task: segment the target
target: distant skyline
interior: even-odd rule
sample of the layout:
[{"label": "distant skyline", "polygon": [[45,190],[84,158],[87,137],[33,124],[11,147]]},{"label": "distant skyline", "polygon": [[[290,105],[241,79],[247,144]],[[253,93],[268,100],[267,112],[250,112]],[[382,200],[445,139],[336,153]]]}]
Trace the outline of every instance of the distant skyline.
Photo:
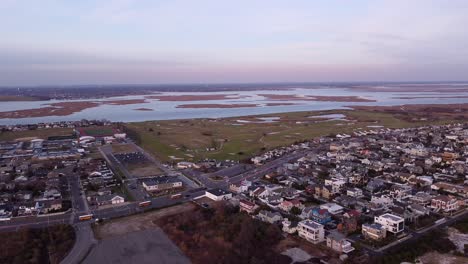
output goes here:
[{"label": "distant skyline", "polygon": [[360,0],[350,1],[328,0],[279,1],[273,0],[258,1],[172,0],[90,0],[70,1],[48,0],[0,0],[0,86],[115,84],[226,83],[271,82],[418,81],[468,81],[468,0],[394,0],[382,1]]}]

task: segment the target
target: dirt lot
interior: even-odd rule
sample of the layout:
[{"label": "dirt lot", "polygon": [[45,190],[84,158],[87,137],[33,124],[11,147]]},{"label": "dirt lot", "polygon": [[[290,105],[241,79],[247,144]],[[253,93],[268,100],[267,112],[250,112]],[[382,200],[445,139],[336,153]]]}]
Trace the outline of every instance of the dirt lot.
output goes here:
[{"label": "dirt lot", "polygon": [[112,146],[112,150],[114,154],[118,154],[127,153],[135,152],[136,150],[133,145],[127,144],[113,144]]},{"label": "dirt lot", "polygon": [[158,167],[150,163],[145,163],[141,164],[132,164],[128,166],[127,167],[127,168],[131,174],[135,177],[144,177],[160,175],[162,172]]},{"label": "dirt lot", "polygon": [[309,254],[313,257],[319,258],[327,256],[336,256],[338,255],[327,248],[323,245],[315,245],[307,241],[296,236],[287,236],[286,238],[281,241],[280,242],[277,246],[276,249],[277,252],[281,253],[288,249],[297,247],[303,250]]},{"label": "dirt lot", "polygon": [[115,264],[122,263],[134,263],[145,264],[155,263],[166,264],[179,263],[181,264],[190,263],[189,259],[185,257],[178,247],[167,237],[161,229],[156,228],[151,230],[144,230],[101,240],[95,248],[90,253],[83,263],[111,263]]},{"label": "dirt lot", "polygon": [[123,235],[132,232],[149,229],[153,229],[158,227],[154,222],[154,220],[160,219],[160,218],[193,210],[197,207],[191,203],[183,203],[185,204],[170,207],[142,214],[135,215],[117,219],[109,221],[103,224],[96,226],[94,229],[95,234],[98,239],[103,239],[115,236]]},{"label": "dirt lot", "polygon": [[457,256],[449,254],[441,254],[437,252],[431,252],[424,255],[419,258],[422,264],[464,264],[468,262],[468,258],[460,256]]}]

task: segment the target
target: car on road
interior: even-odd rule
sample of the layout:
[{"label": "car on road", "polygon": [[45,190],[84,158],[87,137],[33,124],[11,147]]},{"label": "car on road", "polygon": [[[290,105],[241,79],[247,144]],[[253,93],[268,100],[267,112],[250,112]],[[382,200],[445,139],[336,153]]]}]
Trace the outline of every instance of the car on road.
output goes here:
[{"label": "car on road", "polygon": [[188,194],[184,195],[184,198],[189,198],[190,196],[191,195]]}]

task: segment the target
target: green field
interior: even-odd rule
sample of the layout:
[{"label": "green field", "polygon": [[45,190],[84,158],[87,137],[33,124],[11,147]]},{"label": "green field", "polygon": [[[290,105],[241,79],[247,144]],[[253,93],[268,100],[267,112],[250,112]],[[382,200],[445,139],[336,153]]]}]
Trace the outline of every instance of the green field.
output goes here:
[{"label": "green field", "polygon": [[[319,136],[341,133],[349,133],[356,130],[370,130],[369,126],[383,126],[389,128],[411,127],[429,124],[437,124],[455,122],[455,120],[448,119],[440,121],[406,121],[398,115],[390,113],[348,110],[332,110],[330,111],[283,113],[257,116],[216,119],[202,119],[140,122],[127,124],[127,128],[137,133],[141,146],[154,155],[164,161],[177,161],[181,160],[196,161],[202,158],[231,159],[240,160],[276,147],[291,144],[295,142],[310,139]],[[339,120],[329,121],[318,121],[309,117],[325,114],[344,114],[348,121]],[[240,123],[235,120],[258,121],[257,117],[280,117],[279,122],[265,123]],[[214,148],[214,150],[207,150],[207,148]]]},{"label": "green field", "polygon": [[97,136],[108,135],[112,135],[114,134],[114,130],[111,128],[84,128],[80,129],[82,131],[87,134],[85,135],[92,136]]},{"label": "green field", "polygon": [[48,129],[29,130],[21,131],[14,131],[0,132],[0,141],[10,141],[18,139],[22,139],[29,140],[27,139],[37,138],[46,139],[51,136],[62,136],[69,135],[73,134],[73,129],[71,128],[50,128]]}]

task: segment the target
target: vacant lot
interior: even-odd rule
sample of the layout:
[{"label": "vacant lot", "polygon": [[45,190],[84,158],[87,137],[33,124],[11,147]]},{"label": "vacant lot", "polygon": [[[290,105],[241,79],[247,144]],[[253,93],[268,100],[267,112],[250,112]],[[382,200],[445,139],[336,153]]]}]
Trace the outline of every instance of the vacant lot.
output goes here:
[{"label": "vacant lot", "polygon": [[103,239],[115,236],[123,235],[132,232],[149,229],[154,229],[158,227],[153,221],[157,220],[161,218],[193,210],[197,207],[191,203],[185,203],[183,204],[174,206],[158,210],[132,216],[112,220],[103,224],[98,225],[94,228],[95,234],[98,239]]},{"label": "vacant lot", "polygon": [[168,264],[177,263],[190,263],[189,259],[185,257],[178,247],[167,237],[161,229],[157,228],[151,230],[144,230],[107,238],[99,242],[97,246],[92,250],[87,258],[82,263],[137,263],[141,264],[152,263]]},{"label": "vacant lot", "polygon": [[133,145],[129,144],[112,144],[112,151],[114,154],[118,154],[129,153],[137,151]]},{"label": "vacant lot", "polygon": [[130,164],[127,167],[130,173],[135,177],[140,178],[138,177],[143,177],[154,176],[162,174],[162,171],[155,165],[149,162],[142,162],[144,163]]},{"label": "vacant lot", "polygon": [[[370,110],[338,110],[307,112],[299,112],[242,117],[215,119],[204,119],[157,121],[152,121],[127,124],[127,127],[138,135],[141,146],[160,159],[166,161],[192,160],[196,161],[204,158],[208,158],[241,160],[262,152],[266,150],[319,136],[340,133],[347,133],[358,130],[367,130],[377,127],[400,128],[431,124],[437,124],[453,122],[457,122],[456,118],[447,118],[444,112],[431,112],[431,117],[442,116],[444,118],[425,118],[417,108],[412,108],[389,112],[385,109],[374,108]],[[328,115],[332,114],[344,115],[344,118],[322,118],[317,116]],[[417,117],[416,120],[407,118],[413,114]]]}]

